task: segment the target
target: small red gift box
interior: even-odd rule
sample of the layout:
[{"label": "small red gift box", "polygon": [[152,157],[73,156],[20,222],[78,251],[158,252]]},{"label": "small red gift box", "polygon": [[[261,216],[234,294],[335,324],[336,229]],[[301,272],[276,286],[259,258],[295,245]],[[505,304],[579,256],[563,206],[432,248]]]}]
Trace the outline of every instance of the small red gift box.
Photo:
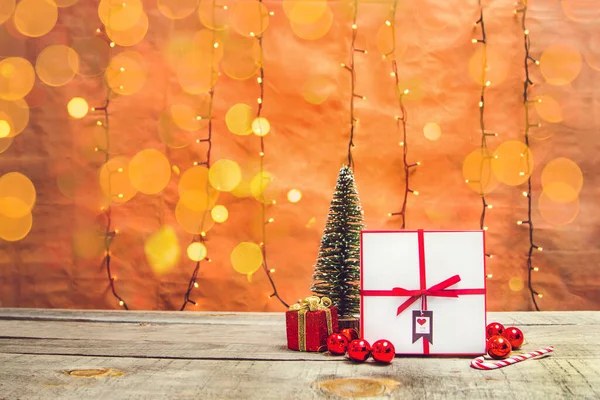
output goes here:
[{"label": "small red gift box", "polygon": [[321,298],[315,297],[309,297],[299,303],[292,305],[286,313],[286,327],[288,348],[292,350],[314,352],[327,350],[327,340],[330,334],[338,331],[338,316],[336,307],[330,307],[331,301],[326,298]]}]

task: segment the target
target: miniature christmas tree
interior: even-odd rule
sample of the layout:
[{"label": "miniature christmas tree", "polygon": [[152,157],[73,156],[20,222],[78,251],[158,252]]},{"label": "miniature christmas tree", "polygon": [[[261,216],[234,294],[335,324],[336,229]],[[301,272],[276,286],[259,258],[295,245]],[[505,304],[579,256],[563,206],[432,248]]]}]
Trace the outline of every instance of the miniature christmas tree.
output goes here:
[{"label": "miniature christmas tree", "polygon": [[359,313],[360,247],[360,232],[363,228],[363,217],[359,198],[352,171],[349,166],[343,166],[339,172],[334,194],[331,202],[324,232],[322,238],[313,276],[313,283],[310,289],[316,294],[329,297],[338,309],[339,317],[350,317]]}]

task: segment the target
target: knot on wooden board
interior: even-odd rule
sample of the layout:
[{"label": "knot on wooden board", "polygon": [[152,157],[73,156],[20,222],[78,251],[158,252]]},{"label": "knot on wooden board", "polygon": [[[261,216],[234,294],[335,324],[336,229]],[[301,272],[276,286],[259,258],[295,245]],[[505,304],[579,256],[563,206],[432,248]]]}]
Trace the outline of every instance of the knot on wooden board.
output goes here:
[{"label": "knot on wooden board", "polygon": [[390,395],[401,383],[390,379],[360,378],[342,378],[340,379],[333,379],[316,382],[316,387],[327,394],[345,398],[360,398]]},{"label": "knot on wooden board", "polygon": [[119,377],[124,375],[124,372],[117,370],[109,368],[102,369],[86,369],[66,370],[60,371],[67,375],[75,377],[88,378],[113,377]]}]

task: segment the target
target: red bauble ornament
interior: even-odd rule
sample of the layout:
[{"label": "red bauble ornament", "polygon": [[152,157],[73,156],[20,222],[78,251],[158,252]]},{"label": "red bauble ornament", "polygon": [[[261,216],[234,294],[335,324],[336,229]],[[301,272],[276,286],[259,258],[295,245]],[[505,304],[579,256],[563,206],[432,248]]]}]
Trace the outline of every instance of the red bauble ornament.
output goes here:
[{"label": "red bauble ornament", "polygon": [[344,328],[346,329],[342,329],[340,333],[345,336],[348,340],[350,342],[353,340],[359,339],[358,331],[356,329],[352,328]]},{"label": "red bauble ornament", "polygon": [[339,333],[333,333],[328,337],[327,342],[327,348],[330,353],[334,355],[345,355],[349,342],[347,338],[343,335]]},{"label": "red bauble ornament", "polygon": [[362,339],[358,339],[350,342],[348,346],[347,352],[350,359],[354,361],[364,362],[368,359],[371,353],[371,346],[366,340]]},{"label": "red bauble ornament", "polygon": [[486,328],[486,338],[489,339],[494,336],[501,335],[505,329],[503,325],[497,322],[493,322],[489,324],[488,324]]},{"label": "red bauble ornament", "polygon": [[510,353],[512,349],[510,342],[506,338],[499,336],[494,336],[489,339],[487,345],[487,351],[490,357],[497,359],[503,359],[507,358]]},{"label": "red bauble ornament", "polygon": [[381,339],[383,340],[377,340],[372,346],[372,355],[375,361],[382,363],[390,363],[394,359],[395,355],[395,349],[392,343],[387,340]]},{"label": "red bauble ornament", "polygon": [[524,337],[523,333],[519,328],[515,327],[507,327],[502,334],[503,338],[504,337],[510,342],[512,349],[519,349],[524,341]]}]

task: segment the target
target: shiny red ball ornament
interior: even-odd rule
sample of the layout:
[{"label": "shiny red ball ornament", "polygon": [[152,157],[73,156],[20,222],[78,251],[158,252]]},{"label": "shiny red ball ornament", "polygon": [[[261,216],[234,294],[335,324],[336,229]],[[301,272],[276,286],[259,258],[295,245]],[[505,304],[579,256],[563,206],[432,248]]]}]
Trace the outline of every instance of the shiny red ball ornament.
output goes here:
[{"label": "shiny red ball ornament", "polygon": [[328,337],[327,342],[327,348],[330,353],[334,355],[345,355],[349,342],[347,338],[343,335],[339,333],[333,333]]},{"label": "shiny red ball ornament", "polygon": [[395,355],[395,349],[392,343],[385,339],[381,339],[376,341],[372,346],[372,355],[374,360],[381,363],[390,363],[394,359]]},{"label": "shiny red ball ornament", "polygon": [[515,327],[507,327],[502,334],[503,338],[504,337],[510,342],[512,349],[519,349],[524,341],[524,337],[523,333],[519,328]]},{"label": "shiny red ball ornament", "polygon": [[358,339],[350,342],[348,346],[347,353],[349,358],[354,361],[362,362],[366,361],[369,357],[371,353],[371,346],[366,340],[362,339]]},{"label": "shiny red ball ornament", "polygon": [[357,330],[353,328],[344,328],[346,329],[342,329],[340,333],[345,336],[346,336],[349,342],[350,342],[353,340],[359,339],[359,335]]},{"label": "shiny red ball ornament", "polygon": [[502,336],[494,336],[489,339],[487,345],[487,351],[490,357],[497,359],[504,359],[508,357],[512,349],[510,342]]},{"label": "shiny red ball ornament", "polygon": [[486,338],[489,339],[494,336],[500,335],[501,336],[504,330],[505,329],[503,325],[497,322],[493,322],[489,324],[488,324],[486,328]]}]

